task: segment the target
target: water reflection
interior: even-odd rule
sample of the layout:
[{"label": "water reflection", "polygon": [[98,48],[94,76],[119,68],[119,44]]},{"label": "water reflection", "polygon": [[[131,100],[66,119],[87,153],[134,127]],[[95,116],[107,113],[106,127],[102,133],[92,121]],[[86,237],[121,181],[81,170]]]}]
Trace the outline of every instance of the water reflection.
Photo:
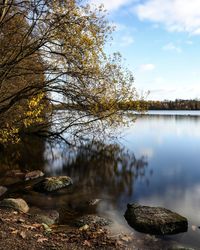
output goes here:
[{"label": "water reflection", "polygon": [[[122,206],[122,200],[126,197],[132,197],[134,192],[134,184],[137,179],[145,177],[148,164],[147,157],[142,156],[138,158],[128,150],[118,144],[105,144],[98,142],[92,142],[78,148],[70,148],[65,144],[54,144],[31,138],[30,142],[25,140],[25,144],[18,147],[17,152],[18,157],[13,156],[12,161],[8,164],[24,170],[27,169],[31,170],[37,168],[41,169],[48,175],[67,175],[73,178],[74,183],[72,187],[66,190],[62,190],[55,194],[49,195],[38,193],[33,190],[26,190],[20,189],[20,195],[15,188],[13,196],[20,196],[26,200],[30,205],[46,209],[50,208],[60,210],[71,211],[71,213],[76,215],[80,213],[105,213],[105,210],[111,210],[118,209]],[[99,205],[92,208],[88,206],[88,201],[92,199],[101,199],[102,201]],[[11,152],[14,148],[9,148],[4,158],[4,162],[8,163],[11,158],[9,158]]]},{"label": "water reflection", "polygon": [[[95,189],[95,195],[99,197],[102,196],[108,196],[113,198],[117,201],[121,195],[126,196],[132,196],[135,179],[145,176],[145,172],[148,165],[147,158],[142,156],[138,159],[126,149],[117,144],[111,144],[107,145],[99,142],[94,142],[72,151],[67,150],[64,148],[58,148],[56,150],[49,147],[45,153],[46,155],[50,156],[46,165],[46,171],[57,175],[64,174],[71,176],[77,186],[79,186],[82,192],[88,193],[88,189],[93,193]],[[53,152],[53,154],[48,153],[47,151]]]}]

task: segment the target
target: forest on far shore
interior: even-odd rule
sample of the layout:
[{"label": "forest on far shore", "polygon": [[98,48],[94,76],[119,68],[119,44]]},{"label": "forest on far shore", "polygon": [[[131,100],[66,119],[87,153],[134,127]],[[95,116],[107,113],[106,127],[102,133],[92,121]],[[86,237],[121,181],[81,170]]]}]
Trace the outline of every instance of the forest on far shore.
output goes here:
[{"label": "forest on far shore", "polygon": [[144,109],[147,110],[200,110],[200,100],[196,99],[192,100],[189,100],[177,99],[173,101],[172,100],[156,101],[148,101],[142,100],[139,102],[132,101],[123,103],[120,104],[121,109],[126,110],[134,110],[137,108],[138,110],[138,105]]}]

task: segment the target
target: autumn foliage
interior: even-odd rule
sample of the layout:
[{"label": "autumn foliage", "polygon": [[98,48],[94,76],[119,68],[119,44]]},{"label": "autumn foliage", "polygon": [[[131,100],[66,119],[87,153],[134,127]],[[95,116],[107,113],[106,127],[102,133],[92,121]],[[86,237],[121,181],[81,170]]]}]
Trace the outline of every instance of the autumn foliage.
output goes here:
[{"label": "autumn foliage", "polygon": [[[104,53],[104,45],[110,37],[112,30],[107,21],[103,8],[91,9],[89,5],[84,5],[80,2],[72,1],[60,1],[34,0],[24,1],[0,0],[0,7],[0,94],[0,142],[19,142],[22,133],[32,132],[47,136],[60,137],[66,131],[75,138],[82,137],[82,131],[88,133],[97,129],[103,128],[122,122],[123,118],[119,103],[126,101],[136,100],[138,97],[134,86],[132,73],[122,67],[123,62],[119,53],[109,56]],[[56,105],[66,106],[68,111],[62,113],[59,120],[54,109]]]}]

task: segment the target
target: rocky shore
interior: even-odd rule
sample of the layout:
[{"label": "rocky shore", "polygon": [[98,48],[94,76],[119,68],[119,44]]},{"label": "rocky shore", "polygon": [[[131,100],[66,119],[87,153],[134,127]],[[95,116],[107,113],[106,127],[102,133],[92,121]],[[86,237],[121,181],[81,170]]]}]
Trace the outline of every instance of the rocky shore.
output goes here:
[{"label": "rocky shore", "polygon": [[[61,176],[47,177],[39,170],[23,173],[17,170],[12,170],[0,178],[0,217],[0,250],[5,250],[9,249],[16,250],[21,249],[26,250],[46,249],[50,250],[81,249],[107,249],[158,250],[187,249],[178,247],[174,248],[173,242],[165,242],[152,234],[171,234],[187,230],[187,219],[164,208],[155,208],[143,206],[136,204],[129,204],[126,211],[125,216],[130,226],[139,231],[145,233],[140,237],[134,232],[129,233],[121,232],[113,234],[113,227],[116,227],[115,222],[94,212],[101,200],[97,198],[85,201],[79,201],[79,210],[83,214],[70,211],[65,208],[64,213],[70,213],[72,219],[66,223],[61,219],[62,215],[59,210],[51,209],[43,209],[34,206],[28,201],[20,197],[16,197],[19,191],[27,193],[31,196],[40,196],[43,202],[50,200],[51,204],[55,204],[53,198],[63,194],[68,194],[71,186],[73,186],[73,180],[67,176]],[[71,209],[77,209],[72,206]],[[87,213],[82,212],[87,211]]]},{"label": "rocky shore", "polygon": [[37,250],[41,249],[56,250],[65,250],[94,249],[123,249],[123,247],[117,240],[110,237],[106,229],[95,227],[75,228],[65,225],[53,225],[49,226],[44,223],[39,223],[34,217],[27,213],[18,212],[13,209],[9,208],[0,208],[0,250],[6,250],[10,249],[15,250]]}]

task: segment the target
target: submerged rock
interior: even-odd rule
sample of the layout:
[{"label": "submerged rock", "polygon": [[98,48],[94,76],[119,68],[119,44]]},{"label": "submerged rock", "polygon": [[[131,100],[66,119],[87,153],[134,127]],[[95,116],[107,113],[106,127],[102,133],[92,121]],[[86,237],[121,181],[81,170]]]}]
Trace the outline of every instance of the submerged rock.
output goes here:
[{"label": "submerged rock", "polygon": [[113,222],[110,219],[106,218],[96,215],[91,214],[89,215],[85,215],[76,219],[73,223],[73,225],[79,227],[83,227],[85,225],[92,226],[90,225],[102,226],[100,227],[104,226],[108,226]]},{"label": "submerged rock", "polygon": [[6,207],[16,209],[14,210],[20,211],[26,213],[29,211],[29,207],[26,202],[27,201],[23,201],[25,200],[19,198],[17,199],[12,198],[8,198],[6,199],[5,199],[0,202],[0,206],[2,207]]},{"label": "submerged rock", "polygon": [[180,247],[173,247],[171,248],[166,249],[169,250],[196,250],[192,248]]},{"label": "submerged rock", "polygon": [[17,178],[15,177],[22,178],[25,176],[25,175],[26,174],[19,169],[14,169],[12,170],[8,170],[5,175],[5,176],[10,177],[14,177]]},{"label": "submerged rock", "polygon": [[38,208],[34,207],[32,207],[29,212],[32,216],[36,222],[41,223],[39,224],[43,223],[47,224],[49,226],[53,224],[54,224],[58,223],[59,219],[59,213],[55,210],[42,210]]},{"label": "submerged rock", "polygon": [[56,177],[47,177],[41,182],[35,185],[35,190],[42,192],[49,192],[56,191],[63,188],[68,186],[72,184],[73,184],[73,182],[71,178],[67,176],[58,176]]},{"label": "submerged rock", "polygon": [[10,170],[5,172],[5,174],[0,177],[0,185],[4,186],[8,186],[13,185],[18,183],[23,182],[23,181],[25,174],[18,169],[14,170]]},{"label": "submerged rock", "polygon": [[165,208],[157,207],[142,206],[137,204],[128,204],[127,209],[124,215],[129,225],[138,231],[145,233],[159,235],[174,234],[187,231],[188,225],[187,219],[184,217]]},{"label": "submerged rock", "polygon": [[90,200],[87,202],[90,207],[98,205],[101,201],[101,199],[93,199],[91,200]]},{"label": "submerged rock", "polygon": [[25,180],[28,181],[26,180],[30,180],[38,178],[44,176],[44,173],[43,172],[39,170],[35,170],[35,171],[28,172],[25,176]]},{"label": "submerged rock", "polygon": [[0,186],[0,197],[7,192],[7,188],[3,186]]}]

